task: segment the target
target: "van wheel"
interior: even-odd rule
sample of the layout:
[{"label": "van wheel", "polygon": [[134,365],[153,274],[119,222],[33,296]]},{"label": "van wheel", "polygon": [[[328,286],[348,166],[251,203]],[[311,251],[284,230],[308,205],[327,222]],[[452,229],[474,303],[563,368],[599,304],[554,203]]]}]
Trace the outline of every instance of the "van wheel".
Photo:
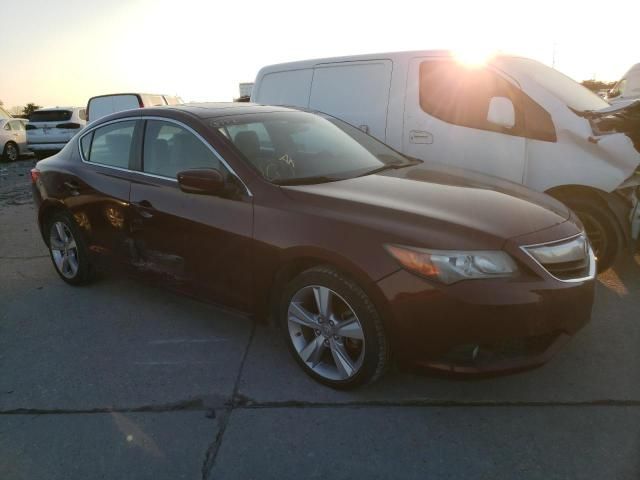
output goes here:
[{"label": "van wheel", "polygon": [[355,282],[328,266],[323,266],[310,269],[300,274],[287,285],[283,294],[279,311],[279,321],[286,342],[293,357],[306,373],[319,382],[336,389],[347,389],[376,381],[385,371],[389,357],[389,348],[379,313],[367,295]]},{"label": "van wheel", "polygon": [[565,204],[574,211],[583,224],[588,237],[597,258],[597,264],[598,272],[602,272],[610,268],[614,263],[618,253],[621,242],[612,218],[612,214],[603,207],[600,202],[594,199],[583,197],[568,199],[561,199]]}]

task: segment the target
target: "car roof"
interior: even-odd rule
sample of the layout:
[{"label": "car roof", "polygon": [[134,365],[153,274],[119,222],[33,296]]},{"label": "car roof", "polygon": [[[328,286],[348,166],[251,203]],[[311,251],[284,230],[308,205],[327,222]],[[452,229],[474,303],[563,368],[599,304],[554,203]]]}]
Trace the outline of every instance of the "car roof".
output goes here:
[{"label": "car roof", "polygon": [[287,107],[263,105],[259,104],[243,102],[210,102],[208,103],[190,103],[171,106],[153,107],[164,110],[174,110],[189,113],[200,118],[206,119],[234,115],[239,115],[261,113],[279,112],[296,111]]},{"label": "car roof", "polygon": [[286,112],[298,112],[303,109],[297,107],[291,108],[242,102],[212,102],[210,103],[190,103],[170,106],[166,105],[151,107],[137,108],[115,112],[100,118],[90,123],[90,126],[98,126],[113,121],[139,117],[159,116],[176,119],[184,119],[189,117],[204,120],[215,118],[231,116],[263,113]]}]

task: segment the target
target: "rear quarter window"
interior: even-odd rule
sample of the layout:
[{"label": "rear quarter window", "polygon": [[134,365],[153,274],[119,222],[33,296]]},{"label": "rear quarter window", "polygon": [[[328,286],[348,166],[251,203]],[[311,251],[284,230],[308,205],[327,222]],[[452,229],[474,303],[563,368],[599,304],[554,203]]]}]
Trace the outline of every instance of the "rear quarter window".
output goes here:
[{"label": "rear quarter window", "polygon": [[82,154],[85,160],[90,161],[90,150],[91,144],[93,137],[93,132],[90,132],[90,133],[82,137],[80,141],[80,146]]},{"label": "rear quarter window", "polygon": [[90,141],[90,146],[86,144],[88,135],[82,138],[81,145],[82,148],[88,148],[88,159],[85,155],[85,159],[93,163],[115,167],[119,168],[128,169],[133,150],[133,143],[136,121],[123,121],[97,128],[93,133],[93,137]]}]

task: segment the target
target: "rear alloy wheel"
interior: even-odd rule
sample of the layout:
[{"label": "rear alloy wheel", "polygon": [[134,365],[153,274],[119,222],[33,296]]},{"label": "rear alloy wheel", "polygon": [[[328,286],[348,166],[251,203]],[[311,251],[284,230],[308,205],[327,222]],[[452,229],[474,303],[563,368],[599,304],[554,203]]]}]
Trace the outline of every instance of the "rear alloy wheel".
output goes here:
[{"label": "rear alloy wheel", "polygon": [[11,162],[19,160],[19,150],[17,145],[13,142],[9,142],[4,146],[3,158],[7,161]]},{"label": "rear alloy wheel", "polygon": [[51,258],[56,269],[61,278],[66,282],[73,285],[78,285],[89,282],[91,275],[91,267],[89,263],[87,252],[79,229],[69,214],[61,212],[54,215],[48,225],[48,244]]},{"label": "rear alloy wheel", "polygon": [[369,298],[355,283],[328,267],[318,267],[302,273],[288,286],[282,310],[283,330],[292,354],[308,375],[330,387],[346,389],[374,381],[383,373],[388,357],[387,343],[379,316]]}]

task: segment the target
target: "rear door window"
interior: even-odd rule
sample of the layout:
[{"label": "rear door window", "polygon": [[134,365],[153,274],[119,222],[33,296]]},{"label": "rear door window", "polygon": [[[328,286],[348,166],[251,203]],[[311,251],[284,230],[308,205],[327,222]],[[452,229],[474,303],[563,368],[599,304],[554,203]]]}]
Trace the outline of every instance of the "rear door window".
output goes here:
[{"label": "rear door window", "polygon": [[49,110],[47,111],[36,111],[32,113],[29,117],[29,122],[62,122],[70,120],[73,112],[70,110]]},{"label": "rear door window", "polygon": [[175,123],[156,120],[148,120],[146,126],[143,155],[143,172],[174,179],[180,171],[199,168],[215,168],[223,171],[220,160],[205,143],[188,130]]},{"label": "rear door window", "polygon": [[119,168],[128,169],[134,153],[134,136],[136,120],[119,122],[101,127],[97,129],[93,132],[93,140],[87,140],[90,135],[83,137],[81,141],[81,146],[84,152],[89,151],[89,156],[84,158],[93,163],[115,167]]}]

